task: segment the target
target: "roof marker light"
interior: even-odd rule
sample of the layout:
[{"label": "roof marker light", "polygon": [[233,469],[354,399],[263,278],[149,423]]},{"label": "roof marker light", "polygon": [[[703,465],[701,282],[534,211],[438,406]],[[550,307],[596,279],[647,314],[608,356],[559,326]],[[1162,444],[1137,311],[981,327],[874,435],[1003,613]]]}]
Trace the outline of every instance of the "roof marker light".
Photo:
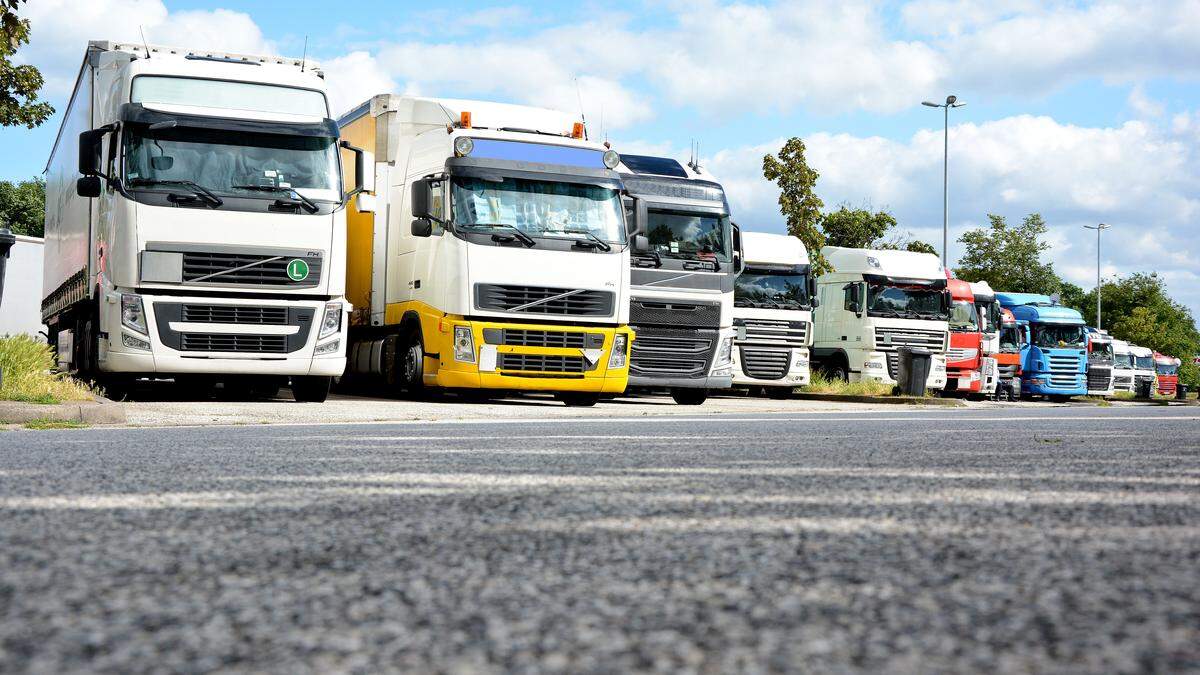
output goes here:
[{"label": "roof marker light", "polygon": [[471,112],[467,111],[461,111],[460,114],[459,128],[472,128],[472,116]]},{"label": "roof marker light", "polygon": [[572,129],[571,137],[575,139],[584,139],[584,124],[581,122],[574,122]]}]

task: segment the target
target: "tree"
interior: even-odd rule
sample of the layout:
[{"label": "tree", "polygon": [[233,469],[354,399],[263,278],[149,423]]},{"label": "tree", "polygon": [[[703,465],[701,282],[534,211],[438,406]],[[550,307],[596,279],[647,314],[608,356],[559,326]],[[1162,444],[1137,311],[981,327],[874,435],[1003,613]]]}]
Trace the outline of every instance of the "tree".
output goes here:
[{"label": "tree", "polygon": [[891,250],[902,250],[936,254],[936,250],[929,244],[912,238],[908,232],[898,232],[893,229],[897,227],[897,220],[887,211],[872,212],[869,208],[851,208],[844,204],[837,210],[824,215],[821,222],[821,228],[825,235],[827,245],[834,246]]},{"label": "tree", "polygon": [[29,42],[30,27],[28,19],[20,19],[17,15],[17,8],[26,0],[0,0],[0,79],[0,126],[24,125],[32,129],[46,120],[55,110],[47,102],[38,102],[38,93],[45,80],[36,67],[29,65],[13,65],[10,59],[22,45]]},{"label": "tree", "polygon": [[905,242],[903,249],[912,252],[924,253],[938,255],[938,250],[932,245],[923,241],[914,239]]},{"label": "tree", "polygon": [[16,234],[39,237],[44,236],[45,181],[38,177],[18,183],[0,180],[0,227],[8,227]]},{"label": "tree", "polygon": [[779,204],[781,212],[787,221],[788,234],[800,238],[809,252],[814,274],[820,274],[831,269],[820,251],[825,244],[825,236],[817,226],[821,219],[822,200],[815,194],[814,187],[820,173],[808,166],[804,155],[805,147],[802,139],[794,137],[787,141],[777,156],[769,154],[763,157],[763,174],[766,179],[776,183],[780,190]]},{"label": "tree", "polygon": [[1093,300],[1090,306],[1090,313],[1088,309],[1087,296],[1082,288],[1070,282],[1064,280],[1060,280],[1060,304],[1076,309],[1086,318],[1090,316],[1094,318],[1094,293],[1092,294]]},{"label": "tree", "polygon": [[1042,239],[1048,230],[1041,216],[1035,213],[1027,216],[1020,226],[1010,227],[1003,216],[989,214],[990,225],[988,229],[977,229],[966,232],[957,240],[965,245],[966,251],[957,266],[957,277],[971,281],[986,281],[998,291],[1052,294],[1060,290],[1062,282],[1054,272],[1052,263],[1042,261],[1042,255],[1050,246]]}]

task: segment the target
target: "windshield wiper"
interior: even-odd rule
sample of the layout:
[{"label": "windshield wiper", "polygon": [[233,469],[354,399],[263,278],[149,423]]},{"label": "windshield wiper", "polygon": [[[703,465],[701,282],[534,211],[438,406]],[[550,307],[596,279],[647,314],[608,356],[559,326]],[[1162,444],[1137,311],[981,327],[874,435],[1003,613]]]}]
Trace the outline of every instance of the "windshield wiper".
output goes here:
[{"label": "windshield wiper", "polygon": [[638,267],[647,267],[639,262],[635,261],[648,259],[654,263],[654,267],[658,268],[662,268],[662,260],[661,256],[658,252],[653,250],[641,251],[631,249],[631,255]]},{"label": "windshield wiper", "polygon": [[209,189],[190,180],[174,179],[157,179],[137,178],[129,181],[131,186],[152,186],[156,185],[179,186],[188,188],[195,197],[207,202],[214,207],[219,207],[224,204],[223,200],[215,194]]},{"label": "windshield wiper", "polygon": [[[610,244],[599,237],[589,230],[583,230],[565,229],[560,231],[566,234],[574,234],[586,236],[591,243],[605,252],[609,252],[613,249]],[[577,244],[583,245],[585,242],[577,239]]]},{"label": "windshield wiper", "polygon": [[310,213],[315,213],[319,210],[319,206],[314,202],[300,193],[295,188],[277,186],[263,185],[235,185],[231,188],[263,192],[270,192],[280,194],[286,194],[293,197]]},{"label": "windshield wiper", "polygon": [[[514,238],[519,241],[527,247],[532,247],[536,245],[535,240],[517,227],[511,225],[494,223],[474,223],[465,227],[483,227],[499,229],[503,229],[511,232]],[[493,241],[504,241],[501,235],[492,234]]]}]

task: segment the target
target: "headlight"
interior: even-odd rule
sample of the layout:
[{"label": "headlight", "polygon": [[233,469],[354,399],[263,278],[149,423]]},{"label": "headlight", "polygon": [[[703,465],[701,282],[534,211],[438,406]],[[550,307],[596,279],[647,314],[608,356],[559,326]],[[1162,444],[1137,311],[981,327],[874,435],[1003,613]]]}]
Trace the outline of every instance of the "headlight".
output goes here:
[{"label": "headlight", "polygon": [[340,340],[332,340],[330,342],[317,346],[315,350],[315,355],[322,355],[335,354],[338,352],[340,345]]},{"label": "headlight", "polygon": [[620,155],[615,151],[610,149],[603,153],[602,159],[604,166],[610,169],[615,169],[620,163]]},{"label": "headlight", "polygon": [[122,294],[121,298],[122,308],[122,324],[127,327],[144,335],[148,335],[148,331],[146,321],[142,300],[140,296],[133,294]]},{"label": "headlight", "polygon": [[608,369],[616,369],[623,368],[626,363],[626,355],[628,344],[628,337],[624,334],[617,334],[614,338],[613,346],[608,364]]},{"label": "headlight", "polygon": [[715,365],[717,366],[721,366],[730,364],[732,359],[732,348],[733,338],[725,338],[722,342],[719,349]]},{"label": "headlight", "polygon": [[454,140],[454,150],[457,156],[468,156],[473,150],[473,141],[470,137],[460,136]]},{"label": "headlight", "polygon": [[475,363],[475,354],[472,331],[470,326],[454,326],[454,357],[456,361],[468,363]]},{"label": "headlight", "polygon": [[334,302],[326,305],[320,328],[318,339],[322,339],[334,334],[341,329],[342,303]]}]

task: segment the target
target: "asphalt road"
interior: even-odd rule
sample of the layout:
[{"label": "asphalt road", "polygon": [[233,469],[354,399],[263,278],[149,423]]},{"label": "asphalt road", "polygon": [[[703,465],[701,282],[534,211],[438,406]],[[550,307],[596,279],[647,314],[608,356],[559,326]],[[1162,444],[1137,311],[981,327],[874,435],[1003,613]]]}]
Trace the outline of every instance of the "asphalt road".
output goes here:
[{"label": "asphalt road", "polygon": [[484,422],[0,432],[0,672],[145,671],[407,672],[852,671],[921,672],[1157,672],[1200,670],[1200,417],[1193,407],[960,410]]}]

